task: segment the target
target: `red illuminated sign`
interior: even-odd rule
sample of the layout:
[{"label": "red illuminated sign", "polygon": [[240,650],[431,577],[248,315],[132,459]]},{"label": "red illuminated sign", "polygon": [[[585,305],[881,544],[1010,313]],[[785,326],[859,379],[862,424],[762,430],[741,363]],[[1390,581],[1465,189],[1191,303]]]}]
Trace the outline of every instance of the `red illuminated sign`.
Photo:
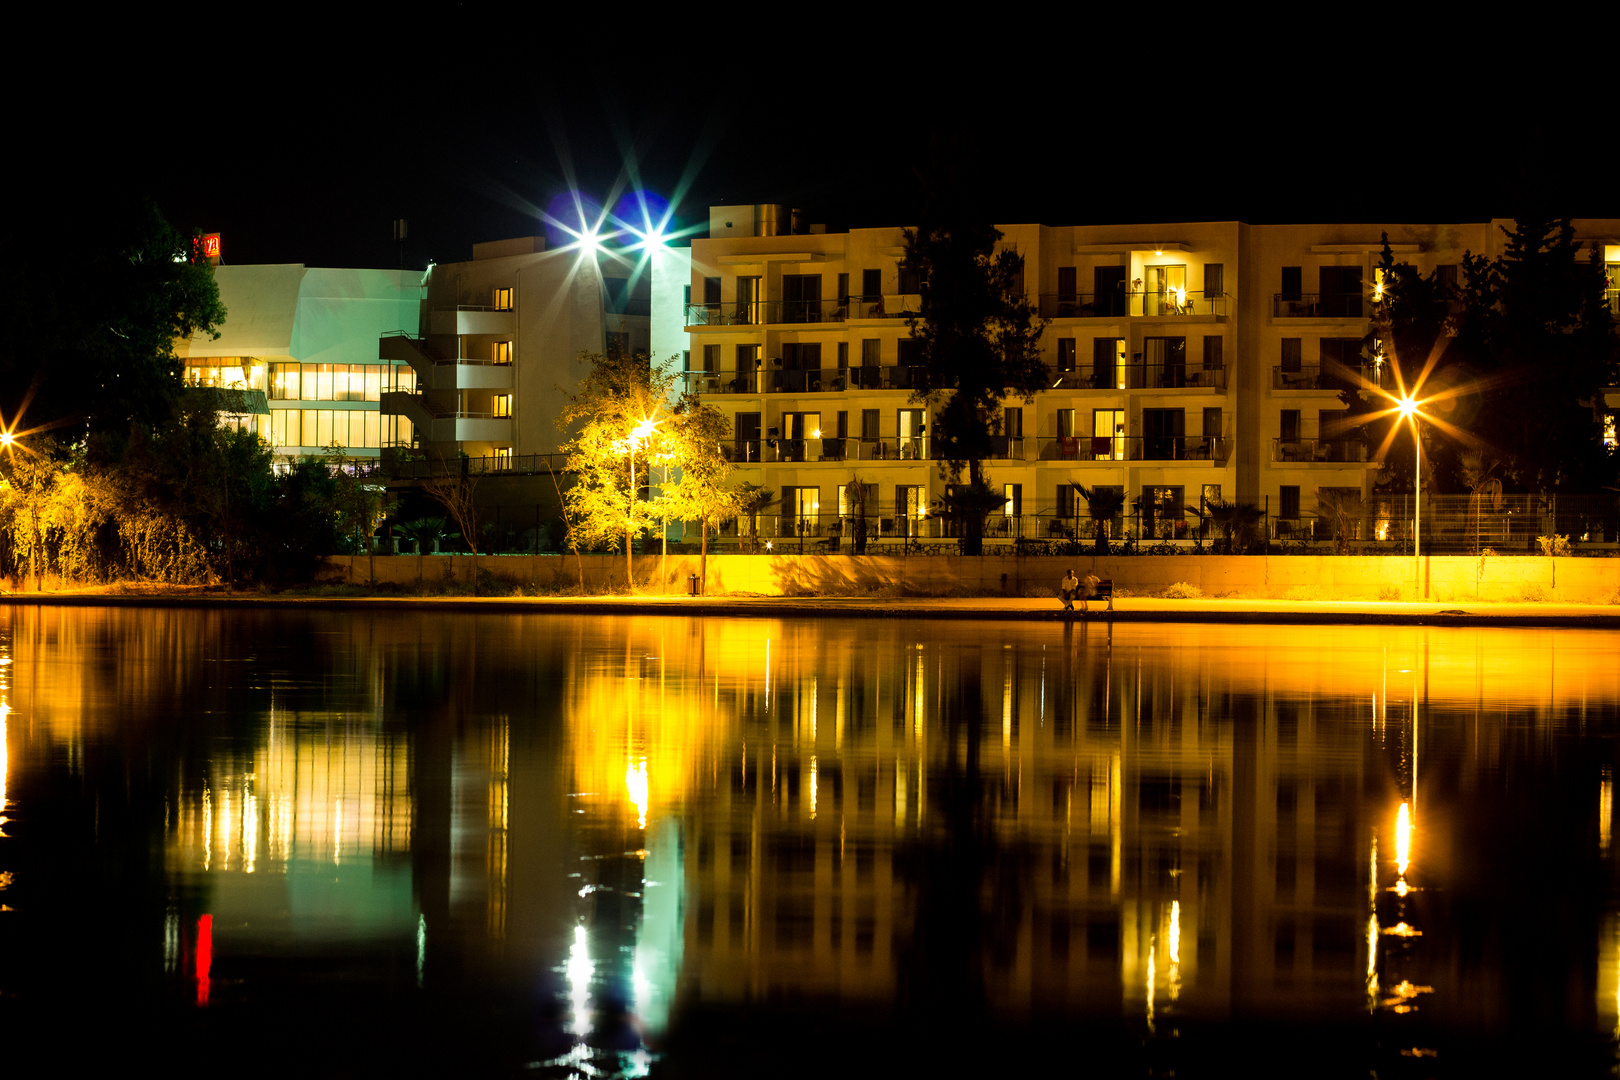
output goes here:
[{"label": "red illuminated sign", "polygon": [[216,261],[220,256],[221,241],[218,232],[202,235],[201,241],[202,253],[204,257]]}]

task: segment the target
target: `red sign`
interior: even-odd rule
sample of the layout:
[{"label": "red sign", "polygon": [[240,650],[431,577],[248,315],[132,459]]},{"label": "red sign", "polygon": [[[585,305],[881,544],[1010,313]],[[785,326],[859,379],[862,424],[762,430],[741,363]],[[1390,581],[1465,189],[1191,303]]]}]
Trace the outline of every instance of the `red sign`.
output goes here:
[{"label": "red sign", "polygon": [[212,233],[201,236],[201,248],[203,256],[210,260],[218,260],[220,256],[221,241],[219,233]]}]

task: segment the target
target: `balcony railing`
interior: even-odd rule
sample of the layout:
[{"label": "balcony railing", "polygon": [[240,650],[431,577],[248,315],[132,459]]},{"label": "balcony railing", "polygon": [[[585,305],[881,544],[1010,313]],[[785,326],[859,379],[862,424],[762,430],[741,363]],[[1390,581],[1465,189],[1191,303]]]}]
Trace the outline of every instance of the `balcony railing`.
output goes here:
[{"label": "balcony railing", "polygon": [[720,371],[716,372],[693,371],[682,374],[687,392],[701,394],[816,393],[834,393],[849,389],[872,390],[912,390],[916,387],[917,369],[910,367],[879,367],[800,369],[763,368],[755,372]]},{"label": "balcony railing", "polygon": [[851,461],[885,461],[898,462],[931,460],[929,437],[830,437],[784,438],[767,436],[757,439],[736,439],[721,446],[725,455],[733,464],[834,462]]},{"label": "balcony railing", "polygon": [[1366,306],[1362,292],[1347,293],[1324,293],[1274,294],[1273,318],[1363,318]]},{"label": "balcony railing", "polygon": [[1367,461],[1367,449],[1364,441],[1353,439],[1278,439],[1273,440],[1272,461],[1276,463],[1360,463]]},{"label": "balcony railing", "polygon": [[1154,365],[1134,363],[1109,365],[1077,365],[1073,370],[1048,366],[1049,388],[1067,390],[1174,389],[1225,389],[1227,384],[1227,369],[1180,365]]},{"label": "balcony railing", "polygon": [[1041,437],[1038,441],[1038,456],[1040,460],[1108,461],[1225,461],[1227,457],[1227,440],[1218,436],[1116,436]]},{"label": "balcony railing", "polygon": [[[1273,367],[1273,390],[1354,390],[1358,384],[1355,373],[1348,369],[1334,365],[1326,366],[1310,365],[1291,370],[1278,366]],[[1369,366],[1360,372],[1370,380],[1373,374]]]},{"label": "balcony railing", "polygon": [[709,304],[689,304],[686,308],[686,326],[794,325],[844,322],[853,319],[903,318],[917,311],[917,298],[910,296],[851,296],[842,299],[798,300],[725,301]]},{"label": "balcony railing", "polygon": [[1182,316],[1225,316],[1228,312],[1229,297],[1223,293],[1213,295],[1191,290],[1180,290],[1169,292],[1136,290],[1106,293],[1040,294],[1038,307],[1040,315],[1047,319],[1080,318],[1104,318]]}]

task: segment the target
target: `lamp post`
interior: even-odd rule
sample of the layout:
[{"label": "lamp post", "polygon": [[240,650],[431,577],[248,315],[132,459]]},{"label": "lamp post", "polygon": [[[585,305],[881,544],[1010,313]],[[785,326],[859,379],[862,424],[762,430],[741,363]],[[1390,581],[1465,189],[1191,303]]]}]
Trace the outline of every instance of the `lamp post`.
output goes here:
[{"label": "lamp post", "polygon": [[1402,397],[1398,404],[1398,412],[1411,423],[1414,438],[1415,458],[1414,476],[1415,480],[1414,524],[1414,558],[1415,594],[1422,594],[1422,583],[1420,553],[1421,537],[1421,448],[1417,420],[1419,415],[1418,404],[1412,397]]}]

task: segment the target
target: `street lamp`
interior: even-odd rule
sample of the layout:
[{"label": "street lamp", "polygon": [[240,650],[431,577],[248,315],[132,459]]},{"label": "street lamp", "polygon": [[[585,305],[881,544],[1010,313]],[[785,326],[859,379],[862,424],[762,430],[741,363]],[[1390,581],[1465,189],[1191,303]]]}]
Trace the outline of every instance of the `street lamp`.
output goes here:
[{"label": "street lamp", "polygon": [[634,426],[627,441],[629,460],[629,470],[630,488],[627,503],[626,555],[627,577],[627,588],[633,589],[632,548],[632,540],[634,528],[634,506],[638,491],[635,478],[634,453],[638,441],[643,443],[652,435],[656,422],[651,418],[644,418]]},{"label": "street lamp", "polygon": [[1414,524],[1414,557],[1415,591],[1420,592],[1422,587],[1420,553],[1421,535],[1421,443],[1418,429],[1417,418],[1422,415],[1418,408],[1418,402],[1410,396],[1403,396],[1397,404],[1397,409],[1401,416],[1411,422],[1416,456],[1414,469],[1415,485]]}]

